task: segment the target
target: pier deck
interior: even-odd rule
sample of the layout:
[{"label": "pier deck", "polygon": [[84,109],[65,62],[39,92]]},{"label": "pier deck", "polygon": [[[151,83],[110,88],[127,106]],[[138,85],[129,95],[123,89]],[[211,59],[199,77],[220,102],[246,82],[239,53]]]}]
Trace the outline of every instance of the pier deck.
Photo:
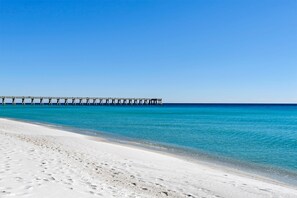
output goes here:
[{"label": "pier deck", "polygon": [[48,97],[36,96],[38,97],[32,96],[0,96],[0,104],[4,105],[9,103],[10,104],[18,104],[27,105],[25,104],[31,105],[35,104],[54,105],[161,105],[162,103],[162,99],[160,98],[123,98],[101,97]]}]

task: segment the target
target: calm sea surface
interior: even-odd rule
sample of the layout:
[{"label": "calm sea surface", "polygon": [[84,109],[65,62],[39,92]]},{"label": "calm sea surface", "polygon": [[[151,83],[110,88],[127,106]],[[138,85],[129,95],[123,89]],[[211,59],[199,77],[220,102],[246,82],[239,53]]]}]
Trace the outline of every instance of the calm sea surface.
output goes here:
[{"label": "calm sea surface", "polygon": [[161,106],[57,106],[37,105],[33,106],[11,105],[0,106],[0,117],[7,118],[11,118],[56,125],[78,129],[83,133],[87,131],[96,134],[125,139],[179,149],[193,154],[198,153],[218,158],[234,160],[241,163],[258,166],[268,170],[279,170],[297,174],[297,105],[194,105],[170,104]]}]

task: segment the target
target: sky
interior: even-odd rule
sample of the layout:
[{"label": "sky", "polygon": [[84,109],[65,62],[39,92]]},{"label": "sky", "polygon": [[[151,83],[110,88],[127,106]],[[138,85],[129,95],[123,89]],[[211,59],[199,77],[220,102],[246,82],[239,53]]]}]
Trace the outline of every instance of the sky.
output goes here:
[{"label": "sky", "polygon": [[166,102],[229,103],[297,103],[297,0],[123,0],[0,0],[0,95],[51,96],[143,97],[160,97]]}]

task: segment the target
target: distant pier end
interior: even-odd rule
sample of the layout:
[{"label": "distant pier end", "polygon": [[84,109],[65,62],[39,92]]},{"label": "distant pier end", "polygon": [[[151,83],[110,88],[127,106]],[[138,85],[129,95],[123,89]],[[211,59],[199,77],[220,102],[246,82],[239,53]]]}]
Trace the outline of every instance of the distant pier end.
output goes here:
[{"label": "distant pier end", "polygon": [[94,97],[44,97],[40,96],[36,97],[30,96],[0,96],[0,104],[4,105],[7,104],[14,104],[14,105],[18,104],[27,105],[25,104],[31,105],[38,104],[43,105],[41,104],[50,105],[162,105],[162,99],[160,98],[116,98]]}]

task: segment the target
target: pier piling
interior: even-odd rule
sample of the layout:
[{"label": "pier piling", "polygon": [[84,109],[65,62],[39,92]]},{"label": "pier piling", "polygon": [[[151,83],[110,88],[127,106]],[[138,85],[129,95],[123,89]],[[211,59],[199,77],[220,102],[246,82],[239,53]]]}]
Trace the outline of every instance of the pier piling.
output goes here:
[{"label": "pier piling", "polygon": [[3,97],[2,98],[2,105],[5,105],[5,99],[7,98]]}]

